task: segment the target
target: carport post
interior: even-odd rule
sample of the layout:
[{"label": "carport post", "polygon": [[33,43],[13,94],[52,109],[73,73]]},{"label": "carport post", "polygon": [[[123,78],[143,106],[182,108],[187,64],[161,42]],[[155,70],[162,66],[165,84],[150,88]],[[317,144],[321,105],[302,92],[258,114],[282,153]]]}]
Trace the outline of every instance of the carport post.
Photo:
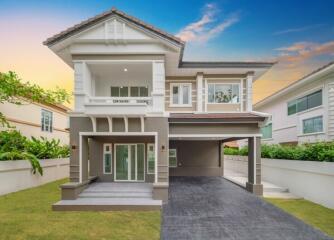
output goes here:
[{"label": "carport post", "polygon": [[249,137],[248,140],[248,182],[246,183],[246,187],[247,191],[254,193],[254,194],[262,196],[263,194],[263,186],[261,183],[261,138],[259,137]]}]

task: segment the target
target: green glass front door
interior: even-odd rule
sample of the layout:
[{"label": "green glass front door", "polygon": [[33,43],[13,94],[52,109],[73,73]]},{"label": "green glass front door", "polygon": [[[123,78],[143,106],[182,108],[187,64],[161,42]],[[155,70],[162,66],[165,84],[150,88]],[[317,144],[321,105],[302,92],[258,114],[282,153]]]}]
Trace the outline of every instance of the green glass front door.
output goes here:
[{"label": "green glass front door", "polygon": [[115,181],[144,181],[144,144],[116,144],[115,147],[116,159],[115,157],[116,162],[115,173]]}]

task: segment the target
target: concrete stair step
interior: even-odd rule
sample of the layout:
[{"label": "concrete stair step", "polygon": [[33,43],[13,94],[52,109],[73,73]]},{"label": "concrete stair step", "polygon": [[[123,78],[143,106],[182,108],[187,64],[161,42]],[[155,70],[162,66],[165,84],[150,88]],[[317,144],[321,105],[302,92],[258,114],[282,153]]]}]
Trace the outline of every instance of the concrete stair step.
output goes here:
[{"label": "concrete stair step", "polygon": [[107,211],[128,210],[132,210],[136,211],[141,210],[141,211],[146,210],[150,211],[155,210],[160,210],[162,205],[162,201],[158,200],[139,198],[133,199],[135,198],[79,198],[75,200],[62,200],[52,205],[53,210],[58,211]]},{"label": "concrete stair step", "polygon": [[88,193],[152,193],[152,189],[104,189],[88,188],[83,191],[83,192]]},{"label": "concrete stair step", "polygon": [[286,188],[281,187],[275,186],[277,187],[264,187],[264,191],[268,192],[272,192],[281,193],[279,192],[283,193],[287,193],[290,191]]},{"label": "concrete stair step", "polygon": [[87,192],[83,191],[79,196],[81,198],[152,198],[152,193],[150,192]]}]

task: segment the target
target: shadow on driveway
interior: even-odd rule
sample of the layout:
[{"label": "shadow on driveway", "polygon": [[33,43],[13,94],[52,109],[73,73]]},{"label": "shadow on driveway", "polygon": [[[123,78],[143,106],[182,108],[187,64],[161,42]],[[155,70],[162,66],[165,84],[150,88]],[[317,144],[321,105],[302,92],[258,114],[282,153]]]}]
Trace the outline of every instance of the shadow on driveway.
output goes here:
[{"label": "shadow on driveway", "polygon": [[167,240],[171,239],[175,240],[192,239],[226,239],[241,240],[245,239],[250,240],[283,240],[287,239],[296,240],[311,240],[332,239],[319,231],[290,215],[230,182],[220,177],[170,177],[169,200],[168,204],[163,206],[162,239]]}]

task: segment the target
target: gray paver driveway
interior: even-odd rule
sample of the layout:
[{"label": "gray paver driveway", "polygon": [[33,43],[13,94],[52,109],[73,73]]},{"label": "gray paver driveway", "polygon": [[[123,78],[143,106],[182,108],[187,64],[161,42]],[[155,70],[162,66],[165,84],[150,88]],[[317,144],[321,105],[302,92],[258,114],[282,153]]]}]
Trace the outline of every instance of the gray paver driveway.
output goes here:
[{"label": "gray paver driveway", "polygon": [[175,239],[179,240],[188,239],[230,239],[241,240],[246,239],[283,240],[287,239],[296,240],[309,240],[332,239],[319,231],[305,224],[294,217],[288,214],[228,181],[220,177],[172,177],[170,180],[170,198],[168,204],[163,206],[162,239]]}]

